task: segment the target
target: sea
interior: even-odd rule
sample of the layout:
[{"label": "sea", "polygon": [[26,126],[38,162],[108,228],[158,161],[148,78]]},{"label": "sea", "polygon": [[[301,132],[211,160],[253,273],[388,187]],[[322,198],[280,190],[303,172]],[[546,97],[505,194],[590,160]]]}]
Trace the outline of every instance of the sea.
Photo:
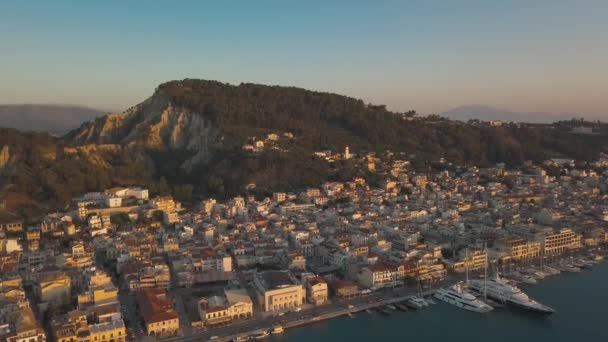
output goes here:
[{"label": "sea", "polygon": [[567,273],[544,279],[536,285],[522,285],[518,286],[532,298],[557,310],[552,316],[545,317],[514,309],[497,309],[485,315],[466,311],[436,300],[437,304],[422,310],[405,312],[395,311],[389,316],[374,313],[360,312],[351,319],[347,316],[287,330],[281,335],[273,335],[266,341],[279,342],[309,342],[362,341],[370,342],[383,341],[440,341],[444,342],[477,341],[507,342],[548,341],[555,342],[608,341],[608,259],[590,270],[584,270],[579,273]]}]

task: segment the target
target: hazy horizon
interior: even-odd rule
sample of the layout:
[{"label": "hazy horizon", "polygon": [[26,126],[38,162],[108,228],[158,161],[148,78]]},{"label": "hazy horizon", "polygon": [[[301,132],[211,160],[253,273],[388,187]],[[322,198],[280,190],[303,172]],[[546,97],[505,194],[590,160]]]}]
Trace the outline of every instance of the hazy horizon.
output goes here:
[{"label": "hazy horizon", "polygon": [[422,114],[441,113],[457,107],[477,104],[526,113],[575,113],[592,118],[608,118],[608,78],[604,71],[608,53],[605,37],[608,32],[608,1],[552,1],[493,3],[478,1],[447,3],[441,1],[367,2],[352,1],[289,3],[274,1],[251,2],[237,1],[228,6],[186,1],[176,3],[121,1],[97,3],[74,1],[10,1],[0,2],[0,38],[3,48],[0,63],[3,67],[3,81],[0,85],[0,104],[61,104],[80,105],[112,111],[121,111],[146,99],[161,82],[185,78],[204,78],[235,84],[246,82],[299,87],[348,95],[398,111],[415,110]]}]

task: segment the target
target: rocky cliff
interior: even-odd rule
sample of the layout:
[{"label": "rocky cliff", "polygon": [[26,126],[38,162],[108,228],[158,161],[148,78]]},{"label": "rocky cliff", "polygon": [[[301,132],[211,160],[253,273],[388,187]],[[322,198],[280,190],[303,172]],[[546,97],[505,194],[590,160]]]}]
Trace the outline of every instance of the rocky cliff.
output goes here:
[{"label": "rocky cliff", "polygon": [[180,166],[185,170],[190,170],[194,165],[206,162],[210,159],[213,152],[222,148],[223,135],[211,121],[191,109],[176,106],[167,98],[158,92],[142,103],[122,113],[108,115],[84,124],[77,130],[68,134],[67,138],[72,144],[79,145],[102,144],[116,144],[133,150],[166,153],[177,152],[181,155],[186,155]]}]

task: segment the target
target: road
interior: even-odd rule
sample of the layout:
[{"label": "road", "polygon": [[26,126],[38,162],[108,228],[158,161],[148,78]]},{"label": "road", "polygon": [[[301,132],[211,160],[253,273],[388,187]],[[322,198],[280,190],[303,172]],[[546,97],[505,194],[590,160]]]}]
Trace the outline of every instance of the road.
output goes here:
[{"label": "road", "polygon": [[[228,326],[215,328],[199,332],[189,336],[178,337],[165,339],[164,341],[178,342],[208,340],[217,335],[217,341],[230,341],[234,336],[244,334],[251,335],[263,331],[271,329],[273,325],[279,324],[288,328],[316,322],[348,314],[350,312],[356,312],[398,301],[402,301],[418,292],[417,288],[407,287],[397,289],[389,289],[364,296],[332,303],[297,312],[289,312],[280,317],[258,318],[234,323]],[[352,304],[353,308],[349,308]]]}]

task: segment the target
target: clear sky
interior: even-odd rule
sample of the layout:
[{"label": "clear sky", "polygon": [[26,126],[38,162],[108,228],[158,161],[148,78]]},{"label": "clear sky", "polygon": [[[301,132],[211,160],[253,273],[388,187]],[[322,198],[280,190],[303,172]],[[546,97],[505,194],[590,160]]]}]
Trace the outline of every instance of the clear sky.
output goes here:
[{"label": "clear sky", "polygon": [[172,79],[195,78],[213,79],[231,83],[249,82],[295,86],[350,95],[397,110],[415,109],[421,113],[439,112],[462,105],[483,104],[519,111],[572,112],[608,116],[608,0],[500,0],[340,1],[322,0],[168,1],[1,0],[0,5],[0,103],[61,103],[82,104],[107,110],[122,110],[147,98],[159,83]]}]

